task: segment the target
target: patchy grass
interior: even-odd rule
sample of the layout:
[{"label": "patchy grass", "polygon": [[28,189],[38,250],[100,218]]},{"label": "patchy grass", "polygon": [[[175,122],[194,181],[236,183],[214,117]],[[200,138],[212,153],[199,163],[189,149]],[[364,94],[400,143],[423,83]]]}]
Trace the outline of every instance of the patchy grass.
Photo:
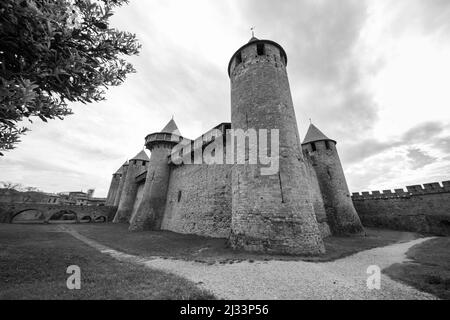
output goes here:
[{"label": "patchy grass", "polygon": [[[53,225],[28,225],[0,224],[0,299],[213,299],[213,295],[196,287],[194,283],[177,276],[157,270],[118,261],[88,246],[64,232],[58,232],[58,227]],[[69,265],[78,265],[81,269],[81,290],[68,290],[66,286],[67,277],[66,270]]]},{"label": "patchy grass", "polygon": [[128,224],[93,224],[73,225],[69,226],[82,234],[105,245],[120,251],[147,257],[156,256],[164,258],[172,258],[190,260],[211,264],[216,263],[231,263],[245,260],[249,261],[274,260],[299,260],[319,262],[332,261],[361,251],[404,241],[408,241],[418,238],[418,234],[407,232],[385,230],[367,229],[366,237],[330,237],[325,240],[326,254],[317,257],[305,256],[293,256],[260,254],[241,251],[235,251],[228,247],[226,239],[221,239],[179,234],[167,231],[156,231],[128,232]]},{"label": "patchy grass", "polygon": [[450,299],[450,237],[433,239],[417,245],[411,248],[407,253],[407,257],[412,260],[399,264],[395,264],[382,271],[392,278],[398,280],[414,287],[422,291],[428,292],[437,296],[443,299]]}]

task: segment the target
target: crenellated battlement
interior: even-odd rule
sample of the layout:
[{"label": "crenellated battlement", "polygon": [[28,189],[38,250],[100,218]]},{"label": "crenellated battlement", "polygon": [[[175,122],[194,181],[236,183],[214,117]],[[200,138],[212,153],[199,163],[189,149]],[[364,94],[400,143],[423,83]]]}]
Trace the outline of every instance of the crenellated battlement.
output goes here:
[{"label": "crenellated battlement", "polygon": [[450,181],[445,181],[440,184],[439,182],[427,183],[423,185],[414,185],[406,187],[406,191],[403,189],[387,190],[379,191],[363,192],[361,193],[357,192],[352,194],[352,198],[354,201],[373,200],[385,199],[400,198],[409,198],[413,196],[432,194],[443,193],[450,193]]}]

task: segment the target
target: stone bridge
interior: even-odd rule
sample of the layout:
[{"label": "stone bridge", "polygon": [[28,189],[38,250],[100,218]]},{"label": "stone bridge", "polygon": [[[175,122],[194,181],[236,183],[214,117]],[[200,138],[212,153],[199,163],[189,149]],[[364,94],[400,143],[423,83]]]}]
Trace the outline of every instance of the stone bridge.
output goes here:
[{"label": "stone bridge", "polygon": [[28,216],[28,218],[24,218],[21,222],[37,222],[48,223],[52,220],[60,220],[58,221],[70,220],[74,222],[111,222],[117,207],[105,206],[85,206],[65,205],[51,204],[29,203],[4,203],[0,202],[0,223],[14,223],[19,217]]}]

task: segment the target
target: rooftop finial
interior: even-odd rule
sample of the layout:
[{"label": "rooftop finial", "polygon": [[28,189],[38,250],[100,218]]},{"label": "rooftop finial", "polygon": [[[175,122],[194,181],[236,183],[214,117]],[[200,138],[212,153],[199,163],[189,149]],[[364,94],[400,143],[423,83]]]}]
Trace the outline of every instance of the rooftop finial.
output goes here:
[{"label": "rooftop finial", "polygon": [[250,29],[252,33],[252,39],[254,36],[254,31],[255,27],[254,26],[250,28]]},{"label": "rooftop finial", "polygon": [[312,120],[313,119],[309,118],[310,124],[312,124]]}]

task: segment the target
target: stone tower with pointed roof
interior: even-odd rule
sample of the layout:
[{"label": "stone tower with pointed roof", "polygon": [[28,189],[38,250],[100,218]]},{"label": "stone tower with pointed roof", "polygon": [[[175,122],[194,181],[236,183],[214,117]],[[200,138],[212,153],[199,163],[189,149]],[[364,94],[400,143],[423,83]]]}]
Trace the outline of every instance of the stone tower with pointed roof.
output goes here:
[{"label": "stone tower with pointed roof", "polygon": [[[222,122],[193,141],[182,137],[173,117],[161,130],[146,136],[144,145],[151,153],[150,160],[143,151],[122,166],[119,175],[111,182],[108,203],[118,207],[115,221],[129,223],[129,231],[154,230],[169,230],[174,232],[227,239],[231,248],[279,254],[299,254],[316,255],[324,252],[323,239],[331,234],[356,235],[364,232],[352,203],[334,140],[330,139],[312,124],[302,145],[300,141],[287,72],[287,54],[279,44],[270,40],[261,40],[252,35],[251,39],[236,51],[231,58],[228,67],[231,89],[231,123]],[[266,164],[250,161],[250,143],[261,148],[261,136],[255,140],[246,137],[260,130],[267,130],[270,134],[267,153],[272,155],[272,138],[278,142],[277,164],[275,172],[263,174]],[[225,163],[207,162],[207,153],[218,155],[218,159],[226,159]],[[239,145],[239,139],[244,147],[244,154],[228,150],[229,145]],[[243,140],[237,137],[236,129],[244,134]],[[178,161],[178,155],[182,155],[183,161]],[[225,150],[215,150],[220,145]]]},{"label": "stone tower with pointed roof", "polygon": [[306,157],[311,164],[315,172],[320,188],[321,195],[325,209],[326,215],[326,220],[331,230],[332,234],[362,234],[364,231],[361,222],[353,204],[336,146],[336,141],[329,138],[324,134],[315,126],[311,124],[303,141],[302,146]]},{"label": "stone tower with pointed roof", "polygon": [[115,197],[119,186],[121,175],[121,168],[123,167],[120,167],[112,176],[110,186],[105,204],[105,205],[109,206],[113,206],[114,204]]},{"label": "stone tower with pointed roof", "polygon": [[120,199],[117,211],[114,218],[113,222],[128,222],[130,219],[133,207],[137,192],[138,186],[134,178],[141,172],[146,169],[149,162],[149,158],[143,149],[135,156],[129,160],[127,172],[125,177]]},{"label": "stone tower with pointed roof", "polygon": [[123,165],[121,166],[120,171],[120,178],[118,187],[114,199],[114,206],[118,206],[121,198],[121,196],[123,189],[124,184],[128,169],[128,161],[125,161]]},{"label": "stone tower with pointed roof", "polygon": [[143,193],[143,197],[137,208],[136,213],[132,216],[129,229],[132,231],[136,231],[148,229],[160,229],[163,217],[169,180],[170,170],[168,159],[173,147],[182,140],[179,130],[174,120],[172,118],[167,125],[159,132],[148,135],[145,140],[146,148],[151,151],[150,163],[147,172]]},{"label": "stone tower with pointed roof", "polygon": [[287,56],[284,50],[279,44],[269,40],[261,40],[254,38],[237,50],[230,60],[228,69],[231,85],[231,117],[233,129],[251,130],[274,129],[279,130],[279,169],[276,175],[260,175],[261,165],[247,163],[234,165],[232,175],[232,216],[230,241],[233,247],[247,250],[291,254],[318,254],[324,252],[324,246],[312,203],[310,187],[302,152],[287,72]]}]

